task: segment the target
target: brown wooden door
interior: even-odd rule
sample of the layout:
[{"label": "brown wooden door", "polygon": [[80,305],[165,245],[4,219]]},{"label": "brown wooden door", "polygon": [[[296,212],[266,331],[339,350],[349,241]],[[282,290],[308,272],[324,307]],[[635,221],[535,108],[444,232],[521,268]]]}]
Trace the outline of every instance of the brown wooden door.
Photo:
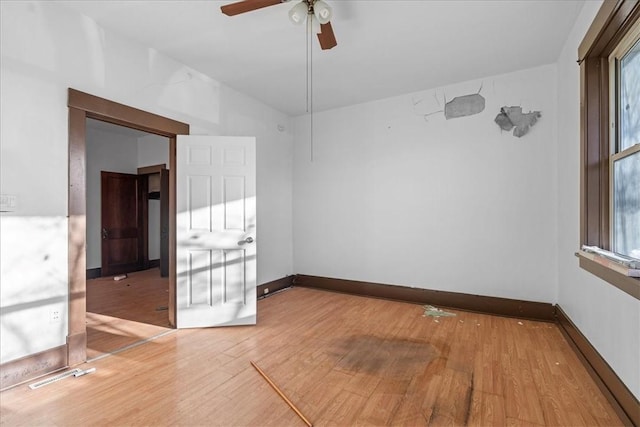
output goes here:
[{"label": "brown wooden door", "polygon": [[166,169],[161,169],[160,174],[160,269],[161,277],[169,277],[169,171]]},{"label": "brown wooden door", "polygon": [[144,237],[144,218],[143,195],[146,181],[139,175],[126,174],[101,171],[102,254],[102,277],[140,270],[144,267],[145,258],[144,253],[145,246]]}]

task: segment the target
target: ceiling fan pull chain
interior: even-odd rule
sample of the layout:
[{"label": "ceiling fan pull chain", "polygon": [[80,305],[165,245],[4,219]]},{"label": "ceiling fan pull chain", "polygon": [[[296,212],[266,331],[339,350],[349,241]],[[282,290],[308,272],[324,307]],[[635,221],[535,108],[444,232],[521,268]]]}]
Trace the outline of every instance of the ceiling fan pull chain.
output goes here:
[{"label": "ceiling fan pull chain", "polygon": [[309,36],[308,36],[310,40],[309,44],[310,56],[310,66],[309,64],[310,72],[310,111],[310,152],[311,162],[313,162],[314,154],[314,131],[313,100],[313,51],[312,38],[313,24],[312,26],[313,15],[309,15],[309,21],[311,21]]},{"label": "ceiling fan pull chain", "polygon": [[307,58],[306,65],[306,110],[310,117],[310,161],[313,162],[313,87],[313,48],[312,43],[313,21],[312,23],[313,15],[310,11],[307,17],[306,42],[306,54]]},{"label": "ceiling fan pull chain", "polygon": [[307,103],[306,108],[308,114],[309,110],[309,61],[310,63],[309,56],[309,41],[311,32],[309,28],[310,25],[308,21],[307,23],[306,40],[307,45],[305,46],[307,50],[307,76],[306,74],[307,80],[307,86],[306,90],[307,90],[305,102]]}]

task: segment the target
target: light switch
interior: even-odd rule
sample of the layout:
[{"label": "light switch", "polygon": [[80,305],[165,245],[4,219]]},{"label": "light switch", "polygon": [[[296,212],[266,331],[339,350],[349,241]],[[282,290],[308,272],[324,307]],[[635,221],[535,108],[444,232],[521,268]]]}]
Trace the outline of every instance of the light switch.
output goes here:
[{"label": "light switch", "polygon": [[0,212],[12,212],[16,210],[17,206],[17,196],[13,195],[1,194],[0,197]]}]

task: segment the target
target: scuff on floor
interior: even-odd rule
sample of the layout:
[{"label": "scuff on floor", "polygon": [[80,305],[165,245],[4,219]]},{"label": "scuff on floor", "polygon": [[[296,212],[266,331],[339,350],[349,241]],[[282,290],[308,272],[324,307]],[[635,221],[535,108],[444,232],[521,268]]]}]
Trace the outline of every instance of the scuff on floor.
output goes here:
[{"label": "scuff on floor", "polygon": [[456,314],[454,313],[446,312],[436,307],[429,305],[425,305],[423,306],[425,310],[423,316],[424,317],[430,316],[431,317],[449,317],[456,316]]}]

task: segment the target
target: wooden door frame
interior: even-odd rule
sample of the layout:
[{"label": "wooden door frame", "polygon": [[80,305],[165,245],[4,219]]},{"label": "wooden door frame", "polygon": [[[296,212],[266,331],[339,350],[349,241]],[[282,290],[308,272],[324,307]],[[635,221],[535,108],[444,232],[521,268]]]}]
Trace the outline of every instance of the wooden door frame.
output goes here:
[{"label": "wooden door frame", "polygon": [[[154,174],[158,174],[160,182],[160,237],[160,253],[159,266],[161,277],[168,277],[168,241],[164,244],[163,232],[162,229],[165,224],[168,224],[168,214],[169,210],[168,195],[168,190],[169,186],[168,179],[168,170],[165,164],[156,164],[137,168],[137,174],[146,178],[148,184],[150,176]],[[149,259],[148,255],[149,251],[148,245],[149,231],[148,233],[149,215],[148,203],[150,199],[147,192],[144,196],[146,208],[145,231],[145,238],[147,243],[145,245],[145,262],[148,269],[149,263]],[[164,224],[162,218],[167,217]]]},{"label": "wooden door frame", "polygon": [[169,320],[175,327],[176,313],[176,177],[175,171],[177,135],[188,135],[190,125],[69,88],[68,93],[69,123],[69,161],[68,165],[69,177],[68,206],[68,247],[69,289],[67,349],[67,365],[72,366],[86,361],[87,336],[86,327],[86,119],[91,118],[135,129],[169,138],[169,306]]}]

